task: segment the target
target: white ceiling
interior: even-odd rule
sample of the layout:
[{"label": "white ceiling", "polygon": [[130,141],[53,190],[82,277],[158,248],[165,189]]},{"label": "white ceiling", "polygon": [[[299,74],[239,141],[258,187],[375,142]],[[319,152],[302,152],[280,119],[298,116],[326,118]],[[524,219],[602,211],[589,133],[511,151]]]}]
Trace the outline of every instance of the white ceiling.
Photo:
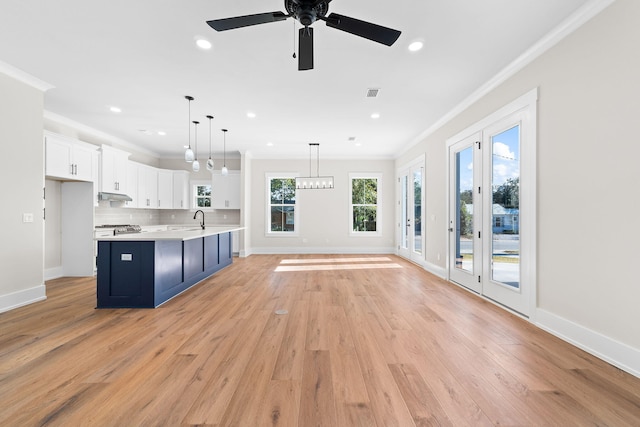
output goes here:
[{"label": "white ceiling", "polygon": [[[330,11],[403,31],[395,46],[388,47],[326,26],[323,22],[315,22],[315,70],[298,72],[294,52],[294,19],[217,33],[206,24],[207,20],[272,11],[285,11],[283,0],[115,0],[105,1],[69,0],[0,0],[0,60],[56,86],[45,94],[46,110],[149,150],[163,157],[180,157],[188,138],[186,94],[195,98],[191,105],[192,120],[200,120],[198,138],[201,157],[208,152],[208,113],[216,118],[212,121],[214,152],[222,151],[222,128],[228,128],[227,150],[250,151],[255,157],[282,158],[309,156],[308,142],[320,142],[322,158],[393,158],[414,142],[418,136],[589,0],[333,0]],[[194,45],[198,35],[213,43],[213,49],[205,52]],[[426,44],[418,53],[408,52],[407,45],[418,38]],[[378,98],[366,98],[367,88],[380,88]],[[118,115],[109,111],[110,105],[122,108]],[[246,116],[249,110],[257,115],[252,120]],[[370,115],[376,111],[381,117],[375,121]]]}]

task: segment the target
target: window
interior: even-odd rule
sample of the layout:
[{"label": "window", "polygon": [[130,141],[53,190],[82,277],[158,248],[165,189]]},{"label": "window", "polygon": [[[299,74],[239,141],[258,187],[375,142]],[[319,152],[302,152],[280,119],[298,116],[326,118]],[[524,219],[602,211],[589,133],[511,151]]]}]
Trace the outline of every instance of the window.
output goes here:
[{"label": "window", "polygon": [[381,231],[378,225],[381,224],[381,212],[380,208],[381,202],[381,174],[350,174],[350,233],[353,235],[380,235]]},{"label": "window", "polygon": [[266,231],[268,235],[297,235],[297,228],[298,222],[297,218],[295,177],[281,174],[273,175],[267,174],[266,180],[267,186],[267,229]]},{"label": "window", "polygon": [[212,186],[211,182],[207,181],[203,181],[199,182],[193,182],[192,191],[192,207],[195,209],[206,209],[212,207]]}]

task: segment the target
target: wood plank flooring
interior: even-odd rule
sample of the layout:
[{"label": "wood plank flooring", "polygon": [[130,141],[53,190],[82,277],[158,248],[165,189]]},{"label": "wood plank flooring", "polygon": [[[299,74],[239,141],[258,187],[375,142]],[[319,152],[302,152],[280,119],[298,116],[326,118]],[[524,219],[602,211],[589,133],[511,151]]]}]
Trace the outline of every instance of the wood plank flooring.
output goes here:
[{"label": "wood plank flooring", "polygon": [[640,426],[640,380],[540,330],[530,324],[394,256],[253,256],[241,260],[157,309],[95,310],[95,278],[62,278],[47,283],[47,300],[0,315],[0,425],[5,426],[384,426]]}]

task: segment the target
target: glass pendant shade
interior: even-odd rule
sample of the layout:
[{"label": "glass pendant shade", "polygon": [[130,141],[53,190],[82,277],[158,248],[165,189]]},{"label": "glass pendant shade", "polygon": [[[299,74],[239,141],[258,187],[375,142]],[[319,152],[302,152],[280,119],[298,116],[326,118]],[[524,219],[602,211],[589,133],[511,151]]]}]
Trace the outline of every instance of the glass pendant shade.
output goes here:
[{"label": "glass pendant shade", "polygon": [[185,152],[185,161],[189,163],[193,162],[195,157],[194,156],[194,152],[190,149],[192,148],[187,148]]},{"label": "glass pendant shade", "polygon": [[207,115],[209,116],[205,116],[209,119],[209,157],[206,163],[206,169],[211,172],[214,170],[214,163],[211,157],[211,121],[214,117],[210,115]]},{"label": "glass pendant shade", "polygon": [[185,99],[187,99],[189,108],[188,109],[189,113],[188,126],[189,133],[188,134],[188,147],[185,152],[184,156],[185,162],[189,163],[193,162],[195,157],[190,144],[190,134],[191,136],[190,129],[191,122],[190,117],[190,105],[194,98],[190,96],[185,96]]},{"label": "glass pendant shade", "polygon": [[200,169],[200,165],[198,160],[197,159],[197,127],[199,123],[198,121],[193,121],[194,125],[194,149],[195,147],[194,158],[192,164],[192,170],[197,173]]},{"label": "glass pendant shade", "polygon": [[228,170],[226,166],[226,134],[228,130],[226,129],[221,129],[223,133],[223,166],[221,170],[221,174],[224,176],[228,175]]}]

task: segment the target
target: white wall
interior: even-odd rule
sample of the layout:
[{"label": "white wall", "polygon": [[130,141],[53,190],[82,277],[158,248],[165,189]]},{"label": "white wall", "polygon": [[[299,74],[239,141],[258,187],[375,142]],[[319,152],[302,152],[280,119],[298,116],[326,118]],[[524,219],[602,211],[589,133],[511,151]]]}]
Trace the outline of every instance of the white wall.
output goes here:
[{"label": "white wall", "polygon": [[640,288],[635,258],[637,251],[635,211],[639,208],[637,184],[640,180],[640,169],[637,165],[640,149],[636,125],[640,114],[640,58],[637,53],[640,42],[640,29],[636,19],[640,14],[640,2],[633,0],[619,0],[414,147],[397,161],[398,167],[421,154],[426,154],[427,218],[436,214],[437,222],[427,222],[427,261],[445,268],[444,259],[438,261],[434,254],[446,248],[445,163],[445,140],[535,87],[539,87],[537,177],[538,241],[538,303],[537,318],[542,326],[606,359],[640,373],[640,309]]},{"label": "white wall", "polygon": [[61,181],[47,180],[45,182],[46,195],[45,206],[46,210],[45,229],[45,262],[44,266],[45,270],[45,280],[62,276],[61,220]]},{"label": "white wall", "polygon": [[[12,78],[0,71],[0,180],[3,184],[0,214],[0,224],[2,224],[2,244],[0,248],[0,311],[5,311],[12,308],[45,298],[45,292],[43,280],[44,258],[43,194],[44,184],[43,121],[43,94],[41,90]],[[33,214],[33,222],[23,223],[24,213]]]},{"label": "white wall", "polygon": [[[301,176],[307,176],[309,172],[309,159],[293,160],[275,160],[251,159],[250,191],[251,215],[249,227],[250,237],[250,252],[256,253],[385,253],[394,252],[394,218],[395,176],[393,160],[321,160],[321,174],[334,176],[335,188],[330,190],[299,190],[297,194],[297,208],[299,212],[298,235],[294,237],[280,237],[266,236],[266,173],[297,173]],[[353,237],[349,235],[349,172],[361,172],[382,173],[382,211],[383,219],[381,236],[373,237]]]}]

